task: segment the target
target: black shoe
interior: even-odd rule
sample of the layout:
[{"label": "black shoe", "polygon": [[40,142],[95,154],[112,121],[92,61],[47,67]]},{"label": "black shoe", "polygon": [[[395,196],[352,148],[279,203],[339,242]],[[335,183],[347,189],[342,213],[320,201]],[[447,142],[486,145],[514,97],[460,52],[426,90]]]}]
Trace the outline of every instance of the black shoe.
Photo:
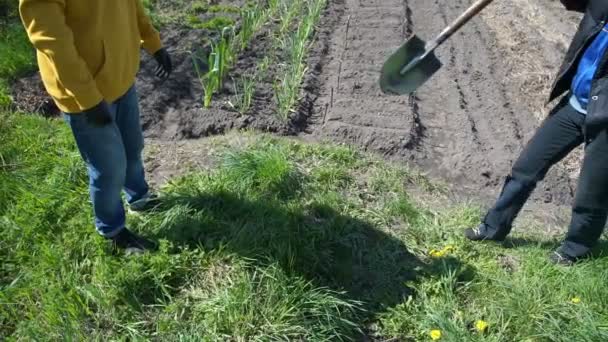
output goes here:
[{"label": "black shoe", "polygon": [[151,194],[145,196],[141,199],[130,204],[129,207],[129,211],[136,214],[139,213],[143,213],[152,211],[158,207],[161,203],[160,198],[155,194]]},{"label": "black shoe", "polygon": [[123,228],[116,237],[111,238],[114,248],[119,249],[123,249],[126,254],[141,254],[147,251],[153,251],[157,249],[157,244],[154,242],[145,238],[139,236],[126,228]]},{"label": "black shoe", "polygon": [[466,238],[472,241],[490,241],[501,242],[505,240],[504,236],[503,238],[492,237],[492,238],[486,235],[484,231],[486,227],[485,228],[485,224],[482,223],[482,224],[475,228],[469,228],[464,231],[464,234]]},{"label": "black shoe", "polygon": [[578,260],[577,258],[571,257],[559,251],[553,251],[549,256],[549,261],[554,264],[556,265],[565,266],[573,266]]}]

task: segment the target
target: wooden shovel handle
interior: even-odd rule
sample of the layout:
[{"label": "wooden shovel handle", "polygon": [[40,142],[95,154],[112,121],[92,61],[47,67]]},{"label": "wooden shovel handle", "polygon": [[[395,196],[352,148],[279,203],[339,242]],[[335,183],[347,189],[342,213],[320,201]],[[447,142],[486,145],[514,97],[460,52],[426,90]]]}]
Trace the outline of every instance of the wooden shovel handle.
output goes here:
[{"label": "wooden shovel handle", "polygon": [[431,48],[434,49],[440,45],[449,38],[467,23],[474,17],[495,0],[478,0],[450,25],[444,29],[432,44]]}]

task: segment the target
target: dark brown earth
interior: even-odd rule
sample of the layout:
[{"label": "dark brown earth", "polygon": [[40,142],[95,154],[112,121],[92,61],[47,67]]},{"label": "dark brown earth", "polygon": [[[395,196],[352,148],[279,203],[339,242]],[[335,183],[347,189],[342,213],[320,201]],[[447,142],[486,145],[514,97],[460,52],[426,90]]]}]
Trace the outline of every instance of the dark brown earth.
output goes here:
[{"label": "dark brown earth", "polygon": [[340,5],[336,4],[329,7],[326,11],[317,34],[317,38],[308,62],[308,73],[303,85],[300,104],[287,120],[281,120],[275,114],[276,102],[274,96],[274,83],[278,76],[279,70],[277,62],[271,64],[268,70],[257,83],[252,108],[242,115],[231,105],[235,96],[235,83],[241,76],[253,74],[258,62],[266,56],[281,62],[284,58],[273,49],[268,27],[258,34],[254,41],[239,57],[221,93],[215,96],[211,108],[205,109],[202,105],[203,90],[193,67],[192,51],[204,51],[209,48],[202,42],[208,40],[206,31],[186,29],[169,29],[164,31],[164,39],[173,57],[175,70],[171,78],[163,83],[152,78],[155,62],[149,58],[143,58],[142,71],[136,83],[140,93],[142,112],[142,123],[148,137],[167,139],[193,139],[218,134],[235,129],[255,129],[292,136],[300,132],[307,126],[318,91],[318,78],[325,60],[327,47],[334,26],[340,16]]},{"label": "dark brown earth", "polygon": [[47,94],[39,74],[34,74],[34,75],[18,80],[13,84],[12,91],[13,102],[15,105],[16,109],[23,112],[38,113],[46,117],[54,117],[59,116],[60,111],[52,100]]},{"label": "dark brown earth", "polygon": [[[425,39],[431,39],[450,21],[457,17],[472,1],[464,0],[446,1],[432,0],[346,0],[347,9],[330,44],[330,62],[326,68],[320,97],[316,104],[312,130],[314,139],[327,139],[353,144],[403,160],[455,186],[461,194],[474,194],[475,198],[490,199],[495,195],[514,160],[539,124],[539,120],[548,110],[542,107],[550,80],[567,46],[567,36],[572,34],[576,18],[558,8],[559,2],[539,1],[535,9],[524,0],[509,4],[495,3],[479,18],[475,19],[436,52],[444,64],[444,68],[412,97],[392,97],[381,94],[377,86],[378,72],[385,57],[400,45],[413,31]],[[575,186],[569,174],[560,166],[554,169],[536,193],[536,201],[562,204],[571,200]],[[534,21],[534,15],[548,22]]]},{"label": "dark brown earth", "polygon": [[[243,115],[231,107],[234,91],[232,80],[252,73],[258,60],[274,52],[266,27],[239,58],[222,92],[216,97],[210,110],[202,108],[202,90],[192,63],[192,51],[208,49],[209,39],[216,39],[206,31],[170,26],[163,30],[163,38],[174,58],[175,72],[164,84],[151,76],[156,63],[148,56],[142,57],[142,71],[137,81],[141,101],[142,123],[148,138],[166,142],[206,137],[237,129],[255,129],[287,135],[298,135],[307,140],[323,140],[352,144],[395,160],[405,162],[453,186],[456,193],[466,198],[489,200],[500,190],[500,184],[527,140],[531,137],[550,107],[544,107],[549,85],[576,25],[578,17],[563,10],[559,2],[550,0],[495,2],[436,52],[444,64],[444,68],[412,97],[396,97],[382,94],[377,85],[379,70],[385,58],[414,32],[424,39],[430,39],[470,4],[473,0],[331,0],[318,29],[316,41],[308,63],[308,74],[302,90],[302,102],[288,120],[280,120],[274,114],[273,83],[279,68],[273,64],[257,85],[252,109]],[[574,193],[579,152],[566,162],[554,168],[536,192],[534,203],[557,205],[569,203]],[[19,90],[29,88],[17,85],[17,98],[29,98]],[[38,101],[18,101],[25,103],[45,103]],[[40,87],[29,86],[39,94]]]}]

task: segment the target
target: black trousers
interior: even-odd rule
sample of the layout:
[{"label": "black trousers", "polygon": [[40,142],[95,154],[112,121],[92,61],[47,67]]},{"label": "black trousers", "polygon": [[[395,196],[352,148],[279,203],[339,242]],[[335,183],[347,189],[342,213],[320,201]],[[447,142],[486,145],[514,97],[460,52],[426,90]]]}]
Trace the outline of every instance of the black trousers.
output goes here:
[{"label": "black trousers", "polygon": [[573,257],[586,255],[599,239],[605,226],[608,213],[608,132],[604,130],[594,135],[592,139],[585,140],[584,125],[586,116],[578,112],[572,106],[562,104],[560,108],[542,124],[525,148],[514,165],[511,174],[507,179],[502,192],[494,206],[488,212],[484,220],[486,236],[493,238],[505,237],[511,231],[512,223],[539,181],[543,179],[550,168],[570,153],[575,148],[585,142],[585,154],[572,211],[571,221],[566,239],[560,248],[561,252]]}]

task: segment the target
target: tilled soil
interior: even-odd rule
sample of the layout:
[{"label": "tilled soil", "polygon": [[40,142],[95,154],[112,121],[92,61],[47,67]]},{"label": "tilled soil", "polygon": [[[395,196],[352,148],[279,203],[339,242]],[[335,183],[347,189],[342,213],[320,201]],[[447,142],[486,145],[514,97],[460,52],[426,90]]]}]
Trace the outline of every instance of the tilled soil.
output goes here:
[{"label": "tilled soil", "polygon": [[[494,197],[514,161],[539,124],[539,117],[549,110],[542,107],[552,75],[557,69],[567,46],[568,36],[574,33],[576,17],[559,8],[559,3],[546,0],[532,6],[525,0],[491,4],[482,17],[476,18],[436,52],[444,64],[442,70],[412,97],[393,97],[381,94],[377,86],[378,72],[385,58],[414,32],[424,39],[431,39],[473,2],[468,0],[441,1],[437,0],[347,0],[345,12],[330,44],[330,56],[314,117],[313,136],[353,144],[397,158],[402,159],[455,186],[462,193],[485,199]],[[567,203],[572,197],[575,186],[570,176],[561,165],[552,171],[535,196],[538,202]]]},{"label": "tilled soil", "polygon": [[[253,129],[285,135],[296,135],[307,127],[319,88],[319,74],[323,71],[328,45],[332,32],[340,17],[343,6],[337,1],[326,9],[320,22],[315,41],[310,52],[307,65],[308,72],[304,79],[299,103],[287,119],[281,119],[276,113],[277,107],[274,88],[277,80],[281,78],[281,65],[286,59],[273,46],[271,34],[272,23],[256,35],[248,47],[240,54],[227,79],[223,88],[214,97],[210,108],[203,108],[203,90],[193,64],[193,52],[209,50],[208,40],[218,37],[208,37],[207,31],[182,28],[166,28],[163,32],[163,38],[171,53],[174,64],[174,72],[168,80],[161,82],[153,78],[153,71],[157,64],[149,57],[142,60],[142,71],[137,81],[142,112],[142,123],[147,137],[169,140],[175,140],[199,138],[220,134],[236,129]],[[239,90],[238,81],[241,77],[253,75],[263,58],[269,58],[270,65],[255,82],[255,89],[251,108],[242,114],[234,107],[236,95]]]},{"label": "tilled soil", "polygon": [[[474,0],[331,0],[318,27],[316,38],[308,63],[308,73],[303,84],[300,103],[288,120],[278,119],[274,112],[276,106],[273,87],[279,71],[278,63],[273,64],[258,82],[251,110],[243,115],[230,106],[235,94],[232,80],[252,73],[261,58],[276,57],[268,32],[262,31],[239,57],[222,92],[215,97],[211,109],[202,108],[202,89],[193,66],[192,51],[208,49],[209,32],[177,27],[165,27],[162,37],[173,56],[175,67],[174,76],[162,83],[152,76],[156,63],[148,56],[144,56],[137,84],[141,101],[142,121],[146,136],[161,141],[176,141],[221,134],[234,129],[253,129],[290,135],[298,135],[308,140],[327,140],[351,144],[409,164],[454,186],[456,193],[479,200],[489,200],[496,195],[513,162],[550,108],[544,106],[549,86],[579,20],[579,15],[566,12],[558,1],[542,0],[531,2],[527,0],[497,1],[436,51],[445,66],[413,96],[389,96],[381,93],[377,83],[381,66],[387,56],[414,33],[427,40],[432,39],[443,27],[466,9]],[[553,169],[534,195],[535,203],[557,205],[569,203],[575,190],[579,152]],[[37,101],[17,101],[39,107],[47,102],[40,95],[40,87],[35,78],[17,84],[17,94]],[[20,89],[34,89],[32,97]]]}]

